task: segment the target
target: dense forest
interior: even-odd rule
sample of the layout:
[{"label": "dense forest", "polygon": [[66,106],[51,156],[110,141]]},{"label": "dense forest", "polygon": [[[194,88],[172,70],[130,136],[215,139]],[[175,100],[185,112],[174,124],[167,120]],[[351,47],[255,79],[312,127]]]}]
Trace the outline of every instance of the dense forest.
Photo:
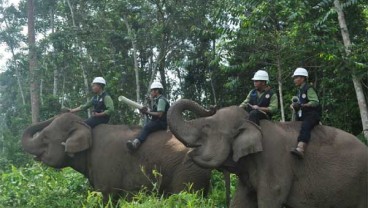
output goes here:
[{"label": "dense forest", "polygon": [[[363,0],[281,0],[277,1],[267,0],[119,0],[68,0],[60,1],[22,0],[18,1],[0,0],[0,36],[1,52],[8,55],[0,58],[4,63],[0,75],[0,207],[101,207],[101,195],[90,188],[83,176],[70,169],[58,171],[41,165],[23,152],[20,141],[23,130],[32,123],[45,120],[59,113],[62,108],[74,108],[86,102],[92,96],[90,88],[92,79],[97,76],[103,76],[107,81],[107,90],[113,99],[116,110],[110,123],[135,125],[140,123],[141,117],[137,112],[117,99],[121,94],[143,104],[150,85],[155,79],[163,84],[167,98],[173,103],[180,98],[192,99],[206,107],[213,105],[223,107],[240,104],[253,87],[252,77],[257,70],[267,70],[271,76],[270,84],[277,93],[280,101],[279,113],[272,119],[279,121],[291,120],[290,102],[296,90],[291,77],[294,70],[299,66],[308,69],[310,76],[308,81],[314,86],[320,98],[323,111],[322,124],[339,128],[355,135],[366,144],[368,137],[368,55],[368,2]],[[156,193],[146,194],[147,190],[142,190],[130,203],[120,199],[118,207],[217,207],[225,206],[224,188],[220,173],[214,172],[212,183],[213,190],[207,198],[198,193],[185,192],[164,199]],[[80,117],[88,117],[90,112],[80,112]]]}]

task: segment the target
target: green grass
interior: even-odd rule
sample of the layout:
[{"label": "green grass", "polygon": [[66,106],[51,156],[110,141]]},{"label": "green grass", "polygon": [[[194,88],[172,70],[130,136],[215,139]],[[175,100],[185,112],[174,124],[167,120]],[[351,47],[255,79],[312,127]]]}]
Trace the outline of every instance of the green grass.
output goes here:
[{"label": "green grass", "polygon": [[[117,202],[113,203],[111,199],[105,206],[102,201],[102,194],[91,189],[86,179],[80,174],[69,168],[58,170],[44,166],[38,163],[34,163],[18,169],[13,166],[6,171],[0,174],[0,207],[19,207],[36,208],[51,207],[55,208],[60,207],[79,207],[92,208],[90,207],[123,208],[167,208],[184,207],[188,208],[207,207],[225,207],[226,203],[225,198],[225,189],[222,174],[214,170],[211,181],[212,189],[208,196],[204,197],[201,191],[193,192],[188,184],[188,190],[180,193],[165,197],[158,193],[156,189],[152,190],[143,189],[128,201],[124,198],[120,198]],[[236,181],[235,176],[232,176],[232,191],[234,191]]]}]

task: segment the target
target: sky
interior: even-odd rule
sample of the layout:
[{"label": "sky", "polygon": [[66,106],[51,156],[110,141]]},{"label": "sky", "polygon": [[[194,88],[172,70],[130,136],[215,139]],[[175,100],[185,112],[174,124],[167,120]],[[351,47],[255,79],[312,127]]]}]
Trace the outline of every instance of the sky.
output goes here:
[{"label": "sky", "polygon": [[[11,55],[6,44],[4,43],[0,43],[0,72],[2,72],[6,70],[6,64],[7,60],[11,58]],[[18,5],[18,4],[20,0],[5,0],[5,5],[9,5],[13,4],[14,5]]]}]

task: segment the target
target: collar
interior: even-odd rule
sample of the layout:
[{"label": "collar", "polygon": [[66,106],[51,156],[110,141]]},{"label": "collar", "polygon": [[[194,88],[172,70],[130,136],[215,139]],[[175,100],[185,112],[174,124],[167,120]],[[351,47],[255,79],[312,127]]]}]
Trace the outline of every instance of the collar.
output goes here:
[{"label": "collar", "polygon": [[299,89],[303,89],[307,83],[305,81],[299,88]]},{"label": "collar", "polygon": [[153,99],[156,100],[157,100],[162,97],[162,95],[158,95],[158,96]]},{"label": "collar", "polygon": [[261,94],[265,92],[270,90],[271,89],[270,86],[266,86],[262,91],[260,91],[256,89],[256,92]]},{"label": "collar", "polygon": [[100,92],[102,93],[96,94],[97,96],[101,96],[105,91]]}]

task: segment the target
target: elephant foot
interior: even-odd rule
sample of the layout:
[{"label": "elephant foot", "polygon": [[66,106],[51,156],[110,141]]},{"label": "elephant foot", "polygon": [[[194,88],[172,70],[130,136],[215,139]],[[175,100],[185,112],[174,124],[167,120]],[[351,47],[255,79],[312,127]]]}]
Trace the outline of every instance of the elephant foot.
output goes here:
[{"label": "elephant foot", "polygon": [[137,150],[139,147],[141,143],[138,139],[133,139],[135,140],[128,140],[127,145],[128,149],[133,152]]}]

